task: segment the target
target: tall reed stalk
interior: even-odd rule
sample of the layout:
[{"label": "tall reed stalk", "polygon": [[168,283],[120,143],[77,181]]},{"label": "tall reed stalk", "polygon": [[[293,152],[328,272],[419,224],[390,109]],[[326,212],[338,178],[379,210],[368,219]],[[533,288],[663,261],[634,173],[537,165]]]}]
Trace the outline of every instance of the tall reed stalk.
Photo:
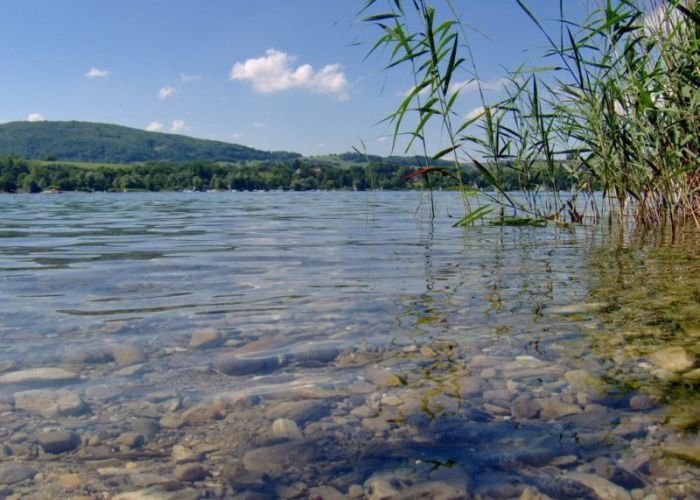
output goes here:
[{"label": "tall reed stalk", "polygon": [[[425,142],[429,125],[437,120],[448,145],[430,159],[452,158],[455,176],[460,177],[464,164],[473,164],[494,189],[502,221],[509,209],[536,220],[598,221],[607,218],[633,219],[641,229],[652,230],[670,227],[673,232],[688,221],[700,229],[700,7],[697,0],[592,0],[586,4],[591,13],[583,18],[580,3],[569,13],[559,1],[560,17],[557,33],[550,33],[523,0],[514,0],[525,15],[524,22],[533,22],[541,31],[549,47],[544,57],[555,61],[549,71],[528,71],[522,68],[511,73],[506,97],[491,105],[485,101],[464,26],[447,0],[447,16],[440,18],[431,0],[364,0],[365,21],[380,27],[381,35],[369,53],[389,48],[389,68],[409,65],[415,80],[413,87],[388,120],[393,124],[394,139],[407,134],[409,149],[415,141]],[[479,88],[484,111],[465,120],[459,107],[460,88],[455,85],[457,74],[468,73]],[[505,174],[518,176],[526,189],[536,177],[540,187],[528,191],[524,203],[515,201],[501,188]],[[464,224],[473,223],[488,213],[486,207],[470,205],[467,186],[462,185],[465,203]],[[576,182],[571,193],[561,196],[555,173],[563,167]],[[597,189],[602,191],[606,202],[598,207],[592,194]],[[370,12],[384,5],[379,13]],[[541,197],[540,189],[550,194]]]}]

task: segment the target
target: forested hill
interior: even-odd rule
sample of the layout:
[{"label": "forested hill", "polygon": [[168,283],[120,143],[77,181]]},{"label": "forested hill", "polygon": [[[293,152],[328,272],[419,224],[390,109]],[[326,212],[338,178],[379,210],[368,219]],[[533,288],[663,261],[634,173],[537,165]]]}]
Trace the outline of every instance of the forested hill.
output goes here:
[{"label": "forested hill", "polygon": [[150,132],[118,125],[73,121],[42,121],[38,122],[13,122],[0,125],[0,156],[17,155],[26,159],[113,163],[126,163],[156,161],[179,162],[206,160],[216,162],[239,162],[249,160],[274,161],[289,161],[302,156],[291,152],[269,152],[224,142],[191,138],[182,135]]}]

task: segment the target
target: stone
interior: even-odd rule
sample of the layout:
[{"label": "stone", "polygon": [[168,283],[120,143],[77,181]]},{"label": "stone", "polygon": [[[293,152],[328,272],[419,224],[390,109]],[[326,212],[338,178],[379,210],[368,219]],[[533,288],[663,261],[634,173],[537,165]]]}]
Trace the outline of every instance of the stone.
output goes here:
[{"label": "stone", "polygon": [[200,349],[205,349],[215,347],[221,345],[224,339],[222,335],[217,329],[210,328],[201,329],[195,330],[192,334],[189,345],[191,348]]},{"label": "stone", "polygon": [[45,452],[53,454],[58,454],[71,451],[80,446],[81,442],[80,436],[76,433],[72,431],[58,430],[53,431],[40,431],[35,434],[36,439]]},{"label": "stone", "polygon": [[574,390],[586,393],[596,398],[603,397],[607,392],[607,388],[603,381],[582,369],[567,371],[564,375],[565,379]]},{"label": "stone", "polygon": [[272,425],[272,432],[275,437],[280,438],[296,440],[303,439],[303,436],[296,423],[292,420],[284,418],[277,418]]},{"label": "stone", "polygon": [[390,482],[384,479],[369,479],[365,484],[367,491],[367,500],[381,500],[394,497],[398,497],[399,491],[392,486]]},{"label": "stone", "polygon": [[482,390],[484,383],[480,377],[476,376],[467,376],[461,378],[457,380],[457,386],[460,394],[462,398],[467,398],[478,395]]},{"label": "stone", "polygon": [[195,463],[186,463],[175,467],[174,471],[174,475],[179,481],[191,482],[202,481],[208,476],[208,472],[201,464]]},{"label": "stone", "polygon": [[280,403],[270,408],[265,412],[265,416],[271,420],[275,420],[279,418],[286,418],[292,420],[300,425],[319,420],[330,413],[330,406],[328,402],[316,400],[302,400],[300,401],[289,401]]},{"label": "stone", "polygon": [[399,495],[402,498],[414,499],[423,498],[427,498],[435,500],[456,500],[470,498],[465,488],[457,487],[442,481],[430,481],[421,483],[400,490]]},{"label": "stone", "polygon": [[247,471],[275,476],[280,475],[289,475],[292,470],[299,470],[307,468],[309,463],[315,462],[324,459],[325,453],[322,448],[305,442],[293,441],[289,441],[284,443],[254,449],[246,452],[243,457],[243,465]]},{"label": "stone", "polygon": [[308,498],[312,500],[344,500],[345,496],[336,489],[331,486],[317,486],[309,489],[309,494]]},{"label": "stone", "polygon": [[370,430],[374,432],[381,432],[389,430],[391,428],[391,424],[387,420],[386,416],[380,416],[372,418],[364,418],[361,422],[363,426]]},{"label": "stone", "polygon": [[282,364],[281,360],[276,356],[262,357],[245,357],[239,356],[234,353],[227,353],[216,357],[214,361],[214,369],[222,373],[229,375],[243,375],[274,370],[279,368]]},{"label": "stone", "polygon": [[681,346],[671,346],[656,351],[648,355],[649,361],[660,368],[673,372],[681,372],[693,368],[695,361],[695,357]]},{"label": "stone", "polygon": [[536,418],[541,409],[539,401],[529,397],[519,397],[512,402],[511,407],[511,412],[512,416],[518,419],[527,419]]},{"label": "stone", "polygon": [[557,419],[571,415],[580,414],[583,410],[578,405],[568,404],[563,402],[556,398],[537,399],[541,407],[540,419],[547,421]]},{"label": "stone", "polygon": [[364,494],[364,489],[358,484],[353,484],[348,488],[348,492],[347,496],[350,498],[361,498]]},{"label": "stone", "polygon": [[64,349],[61,356],[63,361],[67,363],[90,364],[99,364],[113,361],[113,356],[109,348],[105,346],[92,346],[88,347],[78,346],[72,346],[69,348]]},{"label": "stone", "polygon": [[204,456],[200,453],[196,452],[190,448],[186,446],[178,444],[173,446],[171,457],[176,464],[182,464],[190,462],[196,462],[200,461]]},{"label": "stone", "polygon": [[630,494],[623,488],[602,477],[592,474],[573,472],[568,472],[563,475],[563,477],[577,482],[591,489],[602,499],[617,500],[632,500]]},{"label": "stone", "polygon": [[142,363],[146,360],[146,356],[142,348],[134,344],[115,344],[111,346],[111,352],[114,359],[119,366],[127,366]]},{"label": "stone", "polygon": [[492,389],[490,390],[485,390],[483,393],[483,397],[484,401],[494,402],[501,401],[509,402],[512,397],[511,393],[506,389]]},{"label": "stone", "polygon": [[144,436],[135,432],[126,432],[119,435],[115,441],[116,444],[124,446],[128,448],[133,449],[139,448],[145,444],[145,440]]},{"label": "stone", "polygon": [[11,485],[26,480],[33,479],[36,474],[36,470],[30,466],[25,464],[5,462],[7,463],[0,463],[0,485]]},{"label": "stone", "polygon": [[578,303],[580,304],[575,304],[556,306],[550,306],[546,308],[546,312],[550,314],[565,315],[581,315],[599,311],[605,308],[605,304],[601,303]]},{"label": "stone", "polygon": [[60,368],[34,368],[30,369],[10,372],[0,376],[0,384],[26,384],[49,385],[73,382],[79,379],[79,375],[73,372]]},{"label": "stone", "polygon": [[655,407],[656,405],[654,398],[646,394],[638,394],[631,397],[629,403],[629,407],[634,410],[643,411],[649,410]]},{"label": "stone", "polygon": [[661,450],[664,454],[676,457],[686,461],[695,465],[700,465],[700,443],[697,442],[693,443],[675,443],[662,446]]},{"label": "stone", "polygon": [[67,390],[55,390],[37,389],[17,392],[13,394],[15,408],[31,412],[48,418],[52,418],[58,416],[77,415],[83,412],[87,407],[81,398],[77,393]]},{"label": "stone", "polygon": [[185,410],[181,416],[181,422],[183,425],[190,424],[200,424],[207,423],[214,420],[220,420],[224,418],[218,405],[199,403]]},{"label": "stone", "polygon": [[140,434],[147,440],[151,440],[159,433],[160,427],[157,421],[151,418],[135,418],[130,422],[130,426],[131,430],[135,433]]},{"label": "stone", "polygon": [[323,364],[331,362],[339,356],[340,352],[336,347],[332,346],[313,344],[308,344],[304,350],[294,351],[291,355],[291,360],[299,364],[308,364],[323,363]]}]

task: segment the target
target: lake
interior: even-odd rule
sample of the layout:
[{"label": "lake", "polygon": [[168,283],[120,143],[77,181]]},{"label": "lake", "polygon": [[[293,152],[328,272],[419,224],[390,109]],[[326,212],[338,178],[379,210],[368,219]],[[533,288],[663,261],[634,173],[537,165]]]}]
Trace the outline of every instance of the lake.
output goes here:
[{"label": "lake", "polygon": [[17,498],[546,498],[687,498],[700,495],[697,385],[700,378],[700,237],[691,231],[674,241],[644,241],[619,228],[451,227],[463,210],[457,193],[435,193],[437,217],[431,221],[425,196],[417,192],[221,192],[213,193],[114,193],[0,196],[0,496],[15,494]]}]

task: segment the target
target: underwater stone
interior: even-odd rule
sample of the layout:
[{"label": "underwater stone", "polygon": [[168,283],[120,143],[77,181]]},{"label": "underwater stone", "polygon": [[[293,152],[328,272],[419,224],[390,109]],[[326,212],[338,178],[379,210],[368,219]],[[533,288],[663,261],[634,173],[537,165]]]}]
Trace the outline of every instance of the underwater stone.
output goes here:
[{"label": "underwater stone", "polygon": [[565,478],[573,480],[593,490],[601,499],[620,500],[631,500],[630,494],[623,488],[603,478],[596,475],[584,473],[575,473],[571,472],[564,475]]},{"label": "underwater stone", "polygon": [[30,369],[12,372],[0,376],[0,384],[46,384],[65,383],[74,381],[78,379],[79,375],[64,369],[58,368],[34,368]]},{"label": "underwater stone", "polygon": [[43,389],[21,391],[14,394],[15,408],[38,414],[48,418],[66,415],[78,415],[87,407],[78,394],[67,390],[59,390],[55,391]]},{"label": "underwater stone", "polygon": [[36,470],[32,467],[24,464],[4,463],[0,465],[0,484],[7,485],[15,484],[28,479],[32,479],[36,474]]},{"label": "underwater stone", "polygon": [[38,432],[35,436],[38,442],[46,453],[58,454],[74,450],[80,445],[81,440],[78,434],[72,431],[57,430],[53,431]]},{"label": "underwater stone", "polygon": [[277,357],[262,357],[258,358],[246,357],[240,357],[233,353],[219,355],[214,361],[214,368],[218,371],[230,375],[243,375],[270,370],[274,370],[282,366],[281,360]]},{"label": "underwater stone", "polygon": [[220,332],[212,328],[203,328],[205,329],[200,329],[193,332],[190,341],[189,346],[193,348],[204,349],[220,345],[223,341],[223,337]]},{"label": "underwater stone", "polygon": [[144,362],[146,360],[146,356],[143,350],[139,346],[132,344],[116,344],[111,346],[111,352],[114,359],[119,366],[126,366]]},{"label": "underwater stone", "polygon": [[687,370],[693,367],[695,362],[694,356],[681,346],[672,346],[655,351],[648,356],[649,361],[660,368],[673,372],[679,372]]},{"label": "underwater stone", "polygon": [[304,439],[296,423],[292,420],[285,418],[277,418],[272,425],[272,432],[275,437],[295,440]]}]

